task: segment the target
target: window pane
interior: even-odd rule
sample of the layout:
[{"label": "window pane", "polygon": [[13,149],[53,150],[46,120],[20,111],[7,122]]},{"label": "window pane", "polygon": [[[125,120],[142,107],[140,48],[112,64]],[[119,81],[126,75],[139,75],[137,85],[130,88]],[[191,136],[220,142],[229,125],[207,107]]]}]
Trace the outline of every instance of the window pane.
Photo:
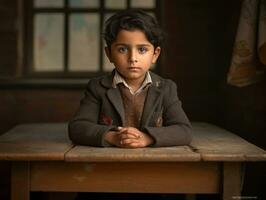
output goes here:
[{"label": "window pane", "polygon": [[[106,71],[112,71],[112,70],[114,67],[112,63],[110,63],[110,62],[106,55],[105,56],[104,48],[103,49],[103,56],[104,54],[103,59],[103,70]],[[109,14],[105,14],[104,17],[104,21],[105,21],[115,13],[107,13]],[[104,44],[104,47],[106,46],[105,42]]]},{"label": "window pane", "polygon": [[64,67],[63,66],[63,43],[64,39],[63,30],[63,14],[36,14],[34,20],[34,41],[33,39],[34,50],[33,55],[34,53],[33,65],[34,71],[62,71]]},{"label": "window pane", "polygon": [[155,8],[155,0],[131,0],[130,2],[130,6],[133,8]]},{"label": "window pane", "polygon": [[99,29],[100,23],[100,19],[98,14],[72,14],[70,17],[70,38],[69,46],[70,44],[69,65],[69,69],[72,71],[95,71],[99,70],[99,40],[100,34]]},{"label": "window pane", "polygon": [[127,7],[126,0],[106,0],[105,3],[105,7],[108,8],[121,9],[125,9]]},{"label": "window pane", "polygon": [[69,3],[70,7],[81,8],[98,8],[99,6],[100,1],[98,0],[70,0]]},{"label": "window pane", "polygon": [[34,3],[34,7],[38,8],[43,7],[63,7],[63,0],[35,0]]}]

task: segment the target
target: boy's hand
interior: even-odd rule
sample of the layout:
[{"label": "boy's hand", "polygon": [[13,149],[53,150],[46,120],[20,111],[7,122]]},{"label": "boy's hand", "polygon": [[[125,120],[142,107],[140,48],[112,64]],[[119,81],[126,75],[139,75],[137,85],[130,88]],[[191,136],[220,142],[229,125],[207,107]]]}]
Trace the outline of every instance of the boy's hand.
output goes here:
[{"label": "boy's hand", "polygon": [[111,131],[106,134],[105,140],[111,144],[119,147],[128,148],[136,148],[145,147],[154,143],[154,141],[152,137],[145,133],[140,131],[137,129],[133,127],[120,127],[116,130],[118,131]]},{"label": "boy's hand", "polygon": [[120,139],[120,135],[118,131],[109,131],[105,134],[104,139],[104,140],[108,142],[109,144],[120,147],[121,145]]},{"label": "boy's hand", "polygon": [[122,146],[122,147],[129,148],[136,148],[145,147],[153,143],[153,139],[148,135],[140,131],[136,128],[132,127],[122,127],[118,129],[120,136],[120,142]]}]

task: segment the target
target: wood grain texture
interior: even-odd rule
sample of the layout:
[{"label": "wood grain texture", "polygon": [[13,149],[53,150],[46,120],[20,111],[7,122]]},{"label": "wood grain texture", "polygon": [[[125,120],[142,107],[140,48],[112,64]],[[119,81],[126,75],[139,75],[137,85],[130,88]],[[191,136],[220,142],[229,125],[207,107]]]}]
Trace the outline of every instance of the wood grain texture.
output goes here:
[{"label": "wood grain texture", "polygon": [[10,130],[0,137],[0,142],[3,143],[14,143],[33,142],[49,142],[60,143],[71,142],[68,138],[67,131],[67,124],[65,123],[35,123],[33,124],[23,124],[15,126],[14,128]]},{"label": "wood grain texture", "polygon": [[5,134],[0,137],[0,160],[8,160],[12,161],[17,160],[54,160],[64,160],[64,156],[67,151],[73,146],[67,136],[67,127],[65,123],[60,124],[60,123],[53,124],[47,123],[49,124],[27,124],[19,125],[9,131]]},{"label": "wood grain texture", "polygon": [[117,162],[115,161],[122,162],[163,162],[192,161],[200,161],[200,154],[194,152],[187,146],[172,147],[152,148],[153,147],[134,149],[127,149],[112,147],[108,148],[96,147],[76,146],[68,152],[65,157],[65,161],[86,162]]},{"label": "wood grain texture", "polygon": [[221,169],[221,165],[216,162],[179,162],[175,163],[161,162],[146,163],[142,162],[129,162],[87,163],[68,163],[58,161],[60,162],[34,162],[31,166],[31,191],[46,191],[89,192],[126,192],[159,193],[218,193],[221,186]]},{"label": "wood grain texture", "polygon": [[27,143],[21,144],[1,144],[0,142],[0,160],[17,161],[23,161],[42,160],[64,160],[65,151],[66,152],[70,149],[72,145],[68,144],[55,144],[47,143],[43,142],[45,143],[35,143],[31,144]]},{"label": "wood grain texture", "polygon": [[225,162],[223,165],[223,198],[224,200],[231,199],[238,199],[241,197],[241,193],[244,176],[243,171],[242,164],[237,162]]},{"label": "wood grain texture", "polygon": [[[122,192],[179,193],[193,194],[200,193],[219,193],[223,187],[223,200],[233,195],[240,195],[241,170],[240,166],[241,162],[252,161],[263,161],[266,157],[265,151],[241,138],[225,130],[213,125],[205,123],[195,122],[193,125],[193,140],[190,146],[169,147],[159,148],[144,148],[134,149],[91,147],[87,146],[73,146],[67,136],[67,123],[45,124],[26,124],[17,126],[0,137],[0,160],[12,160],[12,188],[17,188],[20,181],[25,185],[23,191],[20,191],[24,200],[28,198],[28,190],[32,191],[77,192]],[[15,189],[12,189],[12,194],[17,200]],[[25,161],[31,161],[26,166]],[[14,162],[19,160],[24,162]]]},{"label": "wood grain texture", "polygon": [[94,161],[97,162],[112,162],[116,161],[123,162],[153,162],[160,161],[160,162],[195,161],[266,161],[266,152],[262,149],[248,142],[242,138],[234,134],[219,127],[207,123],[193,122],[193,140],[190,146],[155,148],[126,149],[116,148],[102,148],[82,146],[73,146],[71,142],[68,138],[66,123],[59,123],[25,124],[17,126],[0,137],[0,160],[62,160],[80,162]]},{"label": "wood grain texture", "polygon": [[252,144],[240,137],[226,130],[211,124],[206,123],[194,122],[193,125],[193,139],[191,144],[191,148],[196,152],[200,153],[202,161],[262,161],[266,161],[266,151]]}]

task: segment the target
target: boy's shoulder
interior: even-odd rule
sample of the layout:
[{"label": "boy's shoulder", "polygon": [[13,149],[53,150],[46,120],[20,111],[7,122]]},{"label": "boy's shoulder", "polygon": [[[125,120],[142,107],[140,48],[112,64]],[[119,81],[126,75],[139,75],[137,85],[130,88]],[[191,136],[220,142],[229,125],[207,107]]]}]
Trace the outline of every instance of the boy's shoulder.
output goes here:
[{"label": "boy's shoulder", "polygon": [[177,85],[170,79],[164,78],[160,76],[159,75],[154,73],[155,72],[150,72],[150,74],[152,79],[153,85],[154,83],[156,87],[161,87],[163,88],[168,87],[173,85]]},{"label": "boy's shoulder", "polygon": [[89,80],[88,85],[93,87],[97,87],[97,86],[101,87],[103,86],[108,88],[112,86],[113,74],[114,73],[109,73],[101,76],[95,77],[94,77]]}]

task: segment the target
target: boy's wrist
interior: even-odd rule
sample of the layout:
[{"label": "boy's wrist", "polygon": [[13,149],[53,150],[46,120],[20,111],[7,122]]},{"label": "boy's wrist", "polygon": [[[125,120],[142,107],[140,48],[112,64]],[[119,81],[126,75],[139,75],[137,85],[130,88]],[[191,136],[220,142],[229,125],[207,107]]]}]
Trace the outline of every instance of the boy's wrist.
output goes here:
[{"label": "boy's wrist", "polygon": [[152,146],[155,142],[155,141],[152,136],[148,135],[150,134],[145,133],[146,146]]},{"label": "boy's wrist", "polygon": [[107,134],[104,135],[104,141],[110,144],[112,144],[112,133],[111,132],[113,131],[109,131],[105,133]]}]

